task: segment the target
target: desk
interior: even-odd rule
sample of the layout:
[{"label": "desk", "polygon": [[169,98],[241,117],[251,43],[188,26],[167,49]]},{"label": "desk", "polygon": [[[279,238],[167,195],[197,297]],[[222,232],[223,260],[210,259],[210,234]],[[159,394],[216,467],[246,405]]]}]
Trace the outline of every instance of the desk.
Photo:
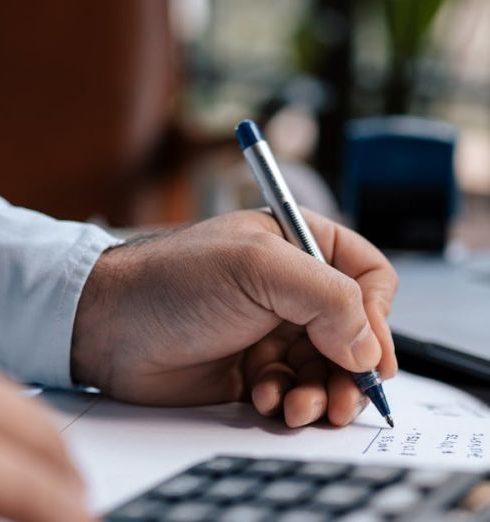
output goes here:
[{"label": "desk", "polygon": [[[281,420],[261,417],[249,404],[236,403],[196,408],[147,408],[118,403],[98,396],[58,392],[46,392],[45,396],[58,410],[58,426],[87,483],[90,503],[95,511],[102,513],[190,465],[218,454],[280,457],[307,460],[324,460],[357,463],[373,463],[460,470],[480,470],[487,466],[490,459],[490,447],[484,442],[490,439],[490,408],[462,392],[441,383],[401,373],[397,378],[384,383],[397,421],[394,430],[386,430],[383,420],[373,406],[369,406],[353,424],[343,428],[333,428],[323,421],[302,429],[288,429]],[[476,433],[481,434],[483,449],[481,455],[468,455],[467,448]],[[450,453],[438,449],[449,434],[456,434],[459,442]],[[416,388],[421,399],[405,392]],[[407,441],[412,441],[409,454],[403,451]],[[420,434],[414,447],[413,433]],[[390,436],[386,439],[382,436],[385,431]]]}]

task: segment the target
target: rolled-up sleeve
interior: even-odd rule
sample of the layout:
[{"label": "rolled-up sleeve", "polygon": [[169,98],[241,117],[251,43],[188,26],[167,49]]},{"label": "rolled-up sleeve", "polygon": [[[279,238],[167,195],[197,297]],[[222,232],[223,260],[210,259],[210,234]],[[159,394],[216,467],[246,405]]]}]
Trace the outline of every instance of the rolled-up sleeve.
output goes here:
[{"label": "rolled-up sleeve", "polygon": [[26,383],[40,383],[48,386],[68,388],[72,386],[70,375],[70,354],[73,325],[79,299],[84,285],[96,261],[104,250],[121,242],[95,225],[56,220],[39,213],[11,205],[0,197],[0,366],[3,371]]}]

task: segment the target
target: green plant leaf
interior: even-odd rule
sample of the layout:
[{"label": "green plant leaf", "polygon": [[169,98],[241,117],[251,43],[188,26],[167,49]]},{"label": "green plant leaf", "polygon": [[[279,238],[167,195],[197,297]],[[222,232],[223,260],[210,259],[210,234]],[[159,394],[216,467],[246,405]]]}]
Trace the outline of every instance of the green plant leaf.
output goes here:
[{"label": "green plant leaf", "polygon": [[394,54],[403,60],[409,59],[415,57],[419,51],[425,36],[435,17],[445,0],[383,0],[385,10],[388,32]]}]

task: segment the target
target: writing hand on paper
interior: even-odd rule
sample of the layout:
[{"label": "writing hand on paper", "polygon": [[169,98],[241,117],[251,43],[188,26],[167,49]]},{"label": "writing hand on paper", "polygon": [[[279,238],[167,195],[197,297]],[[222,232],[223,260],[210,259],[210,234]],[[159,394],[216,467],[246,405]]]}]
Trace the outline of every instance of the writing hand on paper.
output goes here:
[{"label": "writing hand on paper", "polygon": [[250,399],[261,414],[270,415],[283,412],[286,423],[292,427],[306,425],[326,415],[333,424],[342,425],[351,421],[366,403],[346,370],[358,372],[378,367],[383,379],[393,376],[397,368],[392,339],[386,320],[397,283],[396,274],[382,254],[359,235],[311,212],[305,211],[305,216],[329,264],[325,265],[286,241],[276,221],[267,212],[243,211],[220,216],[169,234],[136,241],[107,251],[96,264],[82,293],[75,322],[72,352],[72,376],[76,382],[94,386],[117,399],[137,403],[157,405],[196,405]]},{"label": "writing hand on paper", "polygon": [[39,401],[22,396],[19,388],[5,379],[0,377],[0,401],[2,412],[0,419],[0,475],[3,479],[0,491],[0,518],[22,522],[90,522],[91,518],[84,507],[84,493],[82,483],[63,446],[61,439],[51,421],[49,412]]}]

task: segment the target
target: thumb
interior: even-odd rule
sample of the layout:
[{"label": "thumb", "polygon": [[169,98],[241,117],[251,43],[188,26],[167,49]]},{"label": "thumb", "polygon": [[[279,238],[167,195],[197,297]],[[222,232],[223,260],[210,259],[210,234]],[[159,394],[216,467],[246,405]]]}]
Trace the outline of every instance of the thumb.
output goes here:
[{"label": "thumb", "polygon": [[295,247],[283,239],[272,234],[266,234],[251,259],[249,256],[244,273],[248,280],[249,285],[242,285],[256,303],[272,311],[281,319],[306,327],[310,339],[316,348],[331,361],[352,372],[367,371],[377,366],[381,357],[381,347],[371,328],[364,309],[362,291],[357,282],[334,268],[316,259]]}]

